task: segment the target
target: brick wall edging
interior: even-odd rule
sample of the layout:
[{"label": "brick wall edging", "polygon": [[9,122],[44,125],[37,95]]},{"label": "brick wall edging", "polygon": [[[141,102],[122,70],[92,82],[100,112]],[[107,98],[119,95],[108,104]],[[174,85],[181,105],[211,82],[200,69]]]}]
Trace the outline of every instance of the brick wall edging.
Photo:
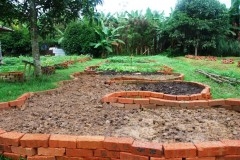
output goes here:
[{"label": "brick wall edging", "polygon": [[3,130],[0,130],[0,153],[11,158],[17,159],[21,156],[30,160],[41,160],[45,159],[50,160],[90,160],[240,160],[240,140],[225,140],[202,142],[192,143],[194,142],[182,143],[165,143],[143,142],[127,137],[115,137],[93,136],[76,136],[68,135],[46,134],[32,134],[16,132],[7,132]]},{"label": "brick wall edging", "polygon": [[[71,80],[66,80],[58,82],[58,87],[54,89],[42,91],[34,92],[28,92],[23,94],[17,98],[17,99],[5,102],[0,102],[0,111],[6,109],[16,108],[20,108],[25,104],[26,100],[33,96],[33,95],[38,94],[36,95],[46,94],[50,94],[54,92],[57,92],[59,88],[59,86],[63,85],[64,84],[70,83],[71,81],[75,80],[75,77],[72,75],[69,76],[73,79]],[[76,61],[80,63],[83,63],[89,60],[91,60],[91,57],[83,57],[85,58],[81,58],[77,60]]]}]

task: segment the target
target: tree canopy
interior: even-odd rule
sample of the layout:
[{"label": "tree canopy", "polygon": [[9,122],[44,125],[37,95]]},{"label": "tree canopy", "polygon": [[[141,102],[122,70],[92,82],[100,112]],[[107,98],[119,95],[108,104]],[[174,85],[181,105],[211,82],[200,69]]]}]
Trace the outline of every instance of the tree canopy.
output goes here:
[{"label": "tree canopy", "polygon": [[229,27],[228,15],[226,7],[217,0],[178,0],[176,7],[174,11],[169,19],[167,23],[167,31],[169,35],[173,42],[172,43],[179,47],[181,47],[186,50],[190,50],[190,52],[193,47],[196,56],[199,48],[204,49],[212,48],[216,48],[216,41],[221,35],[225,35],[228,31]]},{"label": "tree canopy", "polygon": [[22,0],[24,1],[18,0],[1,0],[0,8],[2,11],[4,10],[3,14],[1,13],[0,17],[2,21],[7,22],[12,22],[17,19],[19,22],[28,24],[30,29],[31,34],[32,50],[33,60],[34,58],[35,73],[36,77],[41,75],[41,66],[40,61],[39,46],[38,41],[40,30],[43,36],[52,32],[54,28],[54,24],[61,23],[65,22],[65,24],[72,20],[76,19],[81,15],[89,15],[93,14],[96,5],[102,3],[102,0]]}]

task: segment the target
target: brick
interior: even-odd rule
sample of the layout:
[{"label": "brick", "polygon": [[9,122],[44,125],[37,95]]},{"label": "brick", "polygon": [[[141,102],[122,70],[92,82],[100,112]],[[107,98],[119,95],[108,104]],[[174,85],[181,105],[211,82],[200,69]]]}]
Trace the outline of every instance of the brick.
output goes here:
[{"label": "brick", "polygon": [[0,135],[0,144],[9,145],[15,146],[19,146],[20,144],[20,140],[24,135],[24,133],[12,132],[6,132]]},{"label": "brick", "polygon": [[207,100],[195,100],[197,101],[192,101],[195,105],[196,106],[204,107],[208,107],[209,105]]},{"label": "brick", "polygon": [[170,101],[168,104],[169,106],[174,107],[180,107],[180,102],[182,101]]},{"label": "brick", "polygon": [[21,107],[25,102],[25,100],[21,99],[17,100],[9,101],[9,106],[12,107]]},{"label": "brick", "polygon": [[165,106],[169,107],[172,106],[173,100],[170,100],[162,99],[162,101],[164,105]]},{"label": "brick", "polygon": [[163,93],[153,92],[152,91],[150,97],[154,98],[158,98],[162,99],[164,95]]},{"label": "brick", "polygon": [[132,145],[134,140],[133,138],[127,138],[123,137],[119,138],[113,137],[106,137],[104,141],[104,145],[103,143],[104,148],[108,150],[119,151],[123,151],[130,152],[131,150]]},{"label": "brick", "polygon": [[0,102],[0,109],[8,109],[10,107],[8,102]]},{"label": "brick", "polygon": [[124,107],[126,109],[130,109],[128,110],[133,109],[140,109],[141,105],[139,104],[125,104]]},{"label": "brick", "polygon": [[101,149],[103,148],[103,144],[104,138],[103,136],[78,136],[77,139],[77,148],[88,149]]},{"label": "brick", "polygon": [[44,148],[40,147],[39,149],[38,147],[38,155],[51,156],[63,156],[65,154],[66,150],[65,148]]},{"label": "brick", "polygon": [[60,135],[54,134],[56,135],[51,135],[49,141],[49,147],[54,148],[76,148],[77,144],[77,136],[65,135]]},{"label": "brick", "polygon": [[191,101],[180,101],[179,104],[181,108],[194,108],[195,106],[195,104]]},{"label": "brick", "polygon": [[198,157],[207,157],[218,156],[222,156],[226,154],[226,150],[224,144],[222,142],[218,141],[211,141],[207,142],[203,142],[197,143],[194,145],[197,147]]},{"label": "brick", "polygon": [[216,157],[196,157],[194,158],[186,158],[186,160],[216,160]]},{"label": "brick", "polygon": [[118,98],[118,103],[127,104],[133,104],[133,98]]},{"label": "brick", "polygon": [[240,155],[227,155],[229,156],[225,156],[224,159],[225,160],[240,160]]},{"label": "brick", "polygon": [[137,91],[127,91],[126,94],[127,97],[130,97],[139,96],[139,92]]},{"label": "brick", "polygon": [[182,158],[172,158],[168,159],[162,158],[151,157],[150,160],[182,160]]},{"label": "brick", "polygon": [[147,98],[135,98],[134,101],[135,104],[141,104],[139,105],[149,104],[149,99]]},{"label": "brick", "polygon": [[9,153],[5,152],[2,154],[6,157],[11,159],[12,160],[18,160],[22,157],[22,158],[26,158],[22,156],[18,154],[13,153]]},{"label": "brick", "polygon": [[34,148],[27,148],[19,147],[11,146],[11,151],[14,153],[24,156],[33,156],[37,154],[37,150]]},{"label": "brick", "polygon": [[66,149],[66,156],[73,157],[93,157],[93,150],[83,149]]},{"label": "brick", "polygon": [[189,96],[190,98],[190,100],[198,100],[198,96],[200,95],[197,94],[193,94]]},{"label": "brick", "polygon": [[27,160],[56,160],[54,156],[31,156],[33,157],[28,157]]},{"label": "brick", "polygon": [[120,159],[123,160],[148,160],[150,159],[146,156],[142,156],[136,155],[129,153],[121,152],[120,155]]},{"label": "brick", "polygon": [[31,147],[29,148],[38,147],[48,147],[50,135],[48,134],[26,134],[21,138],[20,142],[22,147]]},{"label": "brick", "polygon": [[11,146],[5,145],[0,145],[0,152],[5,152],[12,153]]},{"label": "brick", "polygon": [[116,103],[118,100],[118,98],[116,97],[108,97],[108,102],[111,103]]},{"label": "brick", "polygon": [[142,142],[138,141],[134,141],[134,143],[132,145],[132,151],[131,153],[138,155],[148,156],[153,157],[162,157],[163,155],[163,148],[162,144],[158,143]]},{"label": "brick", "polygon": [[114,158],[119,159],[120,157],[120,152],[112,151],[110,151],[103,149],[99,150],[94,150],[94,156],[97,157],[103,157]]},{"label": "brick", "polygon": [[226,154],[229,155],[240,155],[240,140],[222,140],[221,142],[223,143],[226,149]]},{"label": "brick", "polygon": [[225,99],[216,99],[214,100],[209,100],[209,106],[212,106],[210,107],[215,106],[221,106],[225,105]]},{"label": "brick", "polygon": [[[114,159],[111,158],[103,158],[103,157],[89,157],[82,160],[114,160]],[[119,158],[118,160],[120,160]],[[115,160],[116,160],[116,159]]]},{"label": "brick", "polygon": [[238,106],[233,106],[232,109],[233,110],[237,112],[240,112],[240,105]]},{"label": "brick", "polygon": [[190,99],[190,97],[186,95],[177,95],[177,100],[180,101],[189,101]]},{"label": "brick", "polygon": [[6,133],[6,131],[1,129],[0,130],[0,135],[4,133]]},{"label": "brick", "polygon": [[147,91],[139,91],[139,96],[144,98],[145,97],[151,97],[151,93],[153,92]]},{"label": "brick", "polygon": [[163,100],[162,99],[154,98],[150,98],[150,104],[154,104],[163,106],[164,104]]},{"label": "brick", "polygon": [[231,98],[227,99],[226,100],[226,105],[237,106],[239,106],[240,104],[240,99],[236,99]]},{"label": "brick", "polygon": [[176,95],[164,94],[164,97],[162,97],[166,100],[177,100],[177,99]]},{"label": "brick", "polygon": [[56,160],[87,160],[87,159],[79,157],[74,157],[60,156],[56,156]]},{"label": "brick", "polygon": [[197,153],[196,147],[191,143],[171,143],[169,144],[165,144],[163,145],[165,158],[187,158],[196,157]]}]

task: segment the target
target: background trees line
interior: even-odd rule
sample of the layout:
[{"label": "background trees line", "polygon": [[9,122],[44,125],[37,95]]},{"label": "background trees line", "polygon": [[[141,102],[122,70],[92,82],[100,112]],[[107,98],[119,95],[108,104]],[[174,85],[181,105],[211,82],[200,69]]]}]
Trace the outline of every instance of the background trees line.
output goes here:
[{"label": "background trees line", "polygon": [[[232,6],[229,10],[217,0],[178,0],[175,8],[169,17],[165,17],[163,13],[161,13],[147,9],[144,14],[140,11],[135,11],[113,14],[94,13],[94,7],[102,1],[95,0],[87,1],[89,0],[78,1],[74,4],[64,3],[65,1],[41,1],[35,2],[38,15],[37,20],[37,24],[40,43],[40,50],[43,43],[48,45],[46,46],[59,45],[65,49],[68,54],[91,54],[98,57],[109,54],[139,55],[158,54],[164,51],[171,55],[197,54],[204,55],[231,56],[239,56],[239,16],[239,5],[240,0],[232,0]],[[14,22],[12,17],[5,17],[1,16],[0,18],[13,25],[16,21],[21,22],[13,26],[16,32],[6,34],[0,37],[6,53],[19,54],[25,54],[30,52],[30,35],[28,21],[16,16]],[[14,13],[11,5],[14,5],[11,0],[2,0],[9,8],[6,12]],[[34,0],[27,0],[21,9],[30,9],[30,3]],[[78,14],[80,10],[82,14],[81,19]]]}]

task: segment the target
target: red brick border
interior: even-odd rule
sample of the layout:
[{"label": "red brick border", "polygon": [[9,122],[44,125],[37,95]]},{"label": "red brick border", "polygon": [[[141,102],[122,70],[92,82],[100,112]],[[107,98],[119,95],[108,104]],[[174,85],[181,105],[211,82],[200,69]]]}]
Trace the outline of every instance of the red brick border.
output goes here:
[{"label": "red brick border", "polygon": [[29,160],[42,160],[46,159],[53,160],[65,160],[69,159],[84,160],[171,160],[180,160],[184,159],[189,160],[215,160],[219,159],[228,160],[239,160],[240,156],[240,140],[226,140],[195,143],[175,143],[165,144],[149,142],[143,142],[135,140],[131,138],[119,137],[87,136],[56,135],[56,134],[49,135],[39,134],[28,134],[13,132],[0,132],[0,152],[4,155],[10,158],[17,159],[21,156],[26,158]]},{"label": "red brick border", "polygon": [[[29,160],[240,160],[240,140],[224,140],[211,142],[191,143],[176,143],[164,144],[158,143],[142,142],[126,137],[119,137],[87,136],[58,135],[54,134],[33,134],[14,132],[7,132],[1,129],[0,130],[0,152],[7,157],[15,159],[19,159],[19,157],[23,157]],[[148,107],[154,108],[164,106],[194,108],[195,106],[224,107],[234,109],[240,112],[240,99],[224,99],[210,100],[210,88],[206,86],[202,93],[200,94],[185,96],[173,96],[174,100],[169,100],[169,96],[162,93],[158,93],[146,91],[115,92],[107,95],[101,101],[112,103],[113,106],[132,108]],[[0,102],[0,109],[10,108],[10,105],[19,107],[30,97],[34,94],[50,94],[57,91],[57,89],[34,93],[25,93],[14,101],[8,102]],[[64,84],[72,81],[64,81],[59,84]]]}]

